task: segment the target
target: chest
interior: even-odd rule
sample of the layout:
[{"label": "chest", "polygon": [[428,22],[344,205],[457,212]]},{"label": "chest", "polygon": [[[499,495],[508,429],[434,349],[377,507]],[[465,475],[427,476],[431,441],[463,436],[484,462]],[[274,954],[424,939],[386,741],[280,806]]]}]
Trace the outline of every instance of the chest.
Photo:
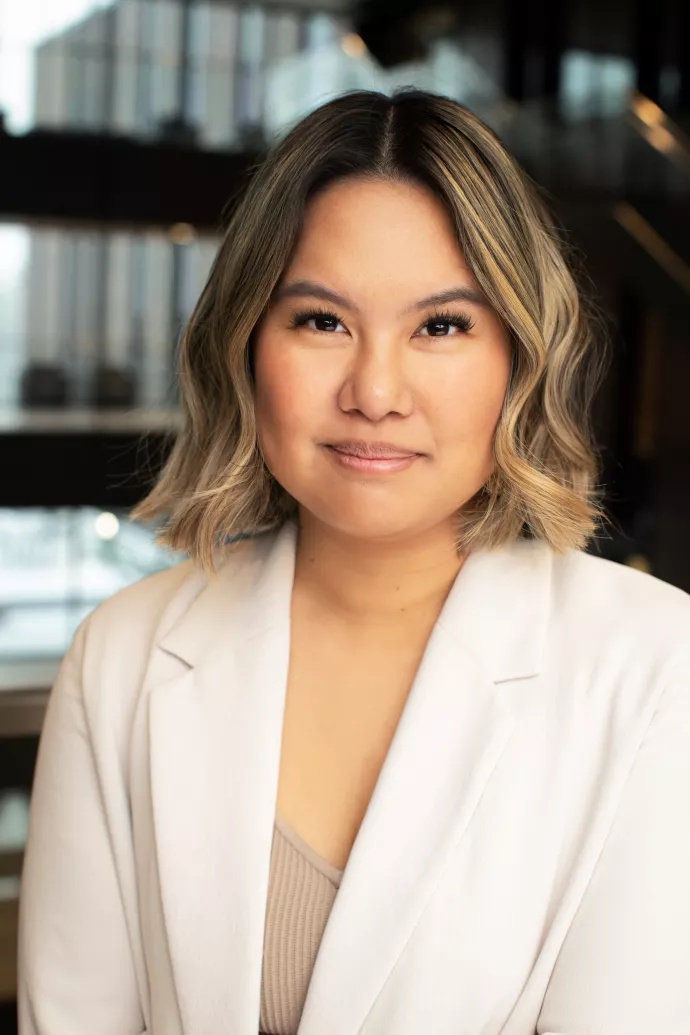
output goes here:
[{"label": "chest", "polygon": [[343,870],[370,800],[411,689],[431,631],[425,627],[394,626],[366,635],[350,628],[315,629],[310,622],[297,620],[293,623],[285,710],[283,724],[277,805],[277,813],[326,861]]}]

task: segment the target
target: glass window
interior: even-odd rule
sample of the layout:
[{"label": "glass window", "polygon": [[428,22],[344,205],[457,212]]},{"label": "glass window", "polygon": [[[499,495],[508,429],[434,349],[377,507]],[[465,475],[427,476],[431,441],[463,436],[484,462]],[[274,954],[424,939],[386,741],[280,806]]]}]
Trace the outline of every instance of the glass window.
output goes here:
[{"label": "glass window", "polygon": [[[173,363],[179,332],[192,310],[206,281],[219,244],[215,237],[196,235],[191,227],[177,226],[167,232],[109,232],[101,228],[25,227],[0,226],[0,407],[117,405],[156,408],[169,406],[174,396]],[[114,373],[98,390],[94,380],[104,368]]]},{"label": "glass window", "polygon": [[78,624],[94,607],[120,589],[143,577],[178,563],[184,558],[164,550],[154,543],[152,530],[146,526],[129,521],[125,515],[86,507],[57,509],[0,509],[0,663],[61,658]]},{"label": "glass window", "polygon": [[35,127],[70,128],[154,138],[185,126],[201,147],[236,147],[259,144],[264,141],[264,96],[267,71],[277,62],[299,52],[310,52],[335,39],[345,31],[349,20],[319,10],[319,4],[285,3],[276,7],[216,0],[195,0],[188,12],[179,0],[35,0],[0,0],[0,105],[11,133],[22,133]]}]

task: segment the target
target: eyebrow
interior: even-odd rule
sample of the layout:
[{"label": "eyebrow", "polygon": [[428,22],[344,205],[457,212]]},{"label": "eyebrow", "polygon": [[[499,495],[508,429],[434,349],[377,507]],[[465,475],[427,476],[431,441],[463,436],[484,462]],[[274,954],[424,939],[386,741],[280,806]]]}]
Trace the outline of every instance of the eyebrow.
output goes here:
[{"label": "eyebrow", "polygon": [[[307,296],[320,299],[350,310],[351,312],[360,313],[359,307],[347,297],[331,290],[316,282],[308,280],[300,280],[280,286],[274,293],[272,300],[276,303],[286,298],[303,297]],[[458,286],[426,297],[417,301],[403,311],[400,315],[456,301],[464,301],[488,308],[489,303],[485,295],[478,289],[468,286]]]}]

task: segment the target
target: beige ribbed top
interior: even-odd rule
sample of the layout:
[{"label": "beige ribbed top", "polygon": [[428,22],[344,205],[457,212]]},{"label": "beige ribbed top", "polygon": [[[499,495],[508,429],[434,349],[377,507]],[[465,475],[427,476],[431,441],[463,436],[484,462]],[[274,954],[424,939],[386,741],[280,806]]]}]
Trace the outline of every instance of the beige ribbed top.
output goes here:
[{"label": "beige ribbed top", "polygon": [[336,869],[318,855],[281,817],[276,817],[271,856],[264,942],[261,994],[260,1031],[269,1035],[296,1035],[319,945],[344,871]]}]

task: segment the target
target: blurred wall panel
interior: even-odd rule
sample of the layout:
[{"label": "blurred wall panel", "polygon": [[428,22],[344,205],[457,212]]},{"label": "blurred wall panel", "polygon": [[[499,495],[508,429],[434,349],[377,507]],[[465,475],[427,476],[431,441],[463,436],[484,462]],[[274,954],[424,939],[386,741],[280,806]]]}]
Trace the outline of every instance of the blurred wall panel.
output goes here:
[{"label": "blurred wall panel", "polygon": [[64,279],[65,265],[62,253],[63,235],[59,230],[42,228],[31,231],[27,277],[26,343],[25,348],[26,360],[41,363],[60,362],[63,344],[61,332],[64,328],[66,283]]},{"label": "blurred wall panel", "polygon": [[246,137],[259,133],[262,122],[263,92],[263,77],[266,17],[264,10],[257,6],[240,7],[239,20],[239,43],[237,69],[237,116],[241,136]]},{"label": "blurred wall panel", "polygon": [[138,110],[137,102],[140,56],[140,19],[142,8],[140,0],[120,0],[115,8],[114,31],[114,44],[115,54],[114,61],[113,108],[112,127],[115,132],[129,134],[142,129],[142,113]]},{"label": "blurred wall panel", "polygon": [[30,237],[27,228],[15,225],[7,226],[0,225],[0,407],[6,407],[16,396],[23,363],[23,351],[26,334],[27,302],[27,277]]},{"label": "blurred wall panel", "polygon": [[84,128],[100,131],[111,128],[111,96],[113,72],[112,45],[113,17],[109,8],[96,12],[83,23],[81,50],[82,75],[83,79],[81,89],[83,109],[82,115]]},{"label": "blurred wall panel", "polygon": [[163,405],[169,398],[172,375],[172,358],[174,350],[173,331],[171,316],[173,308],[173,273],[172,246],[165,235],[151,235],[138,242],[139,258],[140,263],[135,281],[138,286],[136,301],[133,312],[137,332],[143,332],[143,349],[141,371],[141,399],[144,406],[155,407]]},{"label": "blurred wall panel", "polygon": [[88,60],[87,41],[87,34],[90,18],[73,26],[66,35],[67,53],[66,68],[67,72],[66,91],[66,115],[76,129],[83,129],[85,125],[85,111],[87,103],[86,92],[87,86],[86,73]]},{"label": "blurred wall panel", "polygon": [[210,40],[210,21],[208,4],[196,3],[192,8],[190,14],[188,48],[189,80],[186,115],[200,134],[204,123],[207,69]]},{"label": "blurred wall panel", "polygon": [[98,129],[93,118],[95,103],[100,92],[99,69],[97,57],[93,53],[93,49],[100,35],[101,21],[101,12],[97,12],[73,27],[69,32],[67,38],[68,51],[67,72],[67,114],[76,128],[83,129]]},{"label": "blurred wall panel", "polygon": [[[202,125],[202,142],[208,147],[235,147],[238,141],[236,65],[238,53],[239,31],[239,10],[235,7],[225,6],[214,3],[200,4],[208,31],[207,39],[208,51],[206,57],[201,50],[198,56],[198,63],[205,67],[205,73],[201,77],[204,102],[204,115]],[[199,43],[201,44],[201,29],[199,29]]]},{"label": "blurred wall panel", "polygon": [[82,104],[80,95],[83,91],[81,71],[82,65],[82,57],[80,45],[81,26],[77,25],[67,32],[64,39],[65,51],[65,58],[64,65],[65,71],[64,108],[61,114],[61,119],[68,119],[73,126],[80,129],[82,122],[81,116]]},{"label": "blurred wall panel", "polygon": [[131,362],[131,330],[130,271],[132,259],[132,234],[119,232],[111,234],[106,244],[109,254],[105,287],[106,303],[104,352],[107,363],[117,368],[128,368]]},{"label": "blurred wall panel", "polygon": [[48,128],[62,125],[67,114],[68,40],[63,35],[47,41],[36,48],[35,60],[34,117],[37,125]]},{"label": "blurred wall panel", "polygon": [[76,266],[73,282],[66,287],[73,292],[75,326],[72,374],[76,381],[78,396],[82,399],[88,397],[89,383],[99,357],[99,313],[101,309],[101,298],[105,286],[102,280],[102,245],[99,234],[95,232],[81,232],[76,235]]},{"label": "blurred wall panel", "polygon": [[137,127],[140,132],[145,135],[150,133],[154,75],[155,32],[156,10],[153,2],[143,3],[139,0],[139,44],[136,82],[137,86],[135,102],[137,114]]},{"label": "blurred wall panel", "polygon": [[181,60],[182,22],[182,6],[175,0],[149,0],[152,16],[151,61],[151,102],[150,113],[152,130],[159,128],[163,123],[178,113],[180,100],[178,90]]},{"label": "blurred wall panel", "polygon": [[300,48],[300,34],[301,16],[295,13],[280,10],[267,12],[265,47],[265,59],[267,68],[271,67],[277,62],[298,52]]}]

